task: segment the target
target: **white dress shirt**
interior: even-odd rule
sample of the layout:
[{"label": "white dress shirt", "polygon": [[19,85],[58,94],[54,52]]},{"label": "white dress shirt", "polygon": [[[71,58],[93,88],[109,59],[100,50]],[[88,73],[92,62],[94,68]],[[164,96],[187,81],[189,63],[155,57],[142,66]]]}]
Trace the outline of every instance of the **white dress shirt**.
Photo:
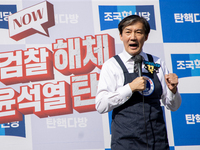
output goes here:
[{"label": "white dress shirt", "polygon": [[[100,76],[97,93],[95,101],[96,105],[96,108],[99,113],[106,113],[123,104],[131,97],[132,93],[129,84],[123,85],[124,83],[124,75],[123,71],[117,61],[112,57],[103,64],[101,71]],[[153,56],[154,63],[160,64],[161,66],[159,69],[159,73],[157,73],[157,75],[161,83],[163,91],[162,96],[161,95],[162,102],[166,107],[168,109],[175,111],[180,107],[181,103],[181,97],[178,91],[174,94],[169,90],[165,82],[165,78],[164,75],[169,73],[164,62],[159,58],[155,56]],[[134,67],[133,69],[134,63],[132,59],[131,61],[131,55],[124,50],[123,51],[123,52],[119,54],[119,56],[123,62],[129,72],[129,73],[133,73]],[[148,60],[146,53],[142,52],[140,54],[147,62]],[[142,72],[149,72],[144,68],[144,64],[142,64]]]}]

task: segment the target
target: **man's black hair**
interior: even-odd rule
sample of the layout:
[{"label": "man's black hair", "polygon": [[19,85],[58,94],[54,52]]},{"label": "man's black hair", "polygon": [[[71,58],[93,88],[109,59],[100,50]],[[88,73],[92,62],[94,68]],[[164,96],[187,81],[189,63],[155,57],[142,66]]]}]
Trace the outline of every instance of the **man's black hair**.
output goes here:
[{"label": "man's black hair", "polygon": [[150,26],[147,20],[143,17],[141,17],[137,15],[132,15],[128,16],[123,19],[122,20],[118,25],[118,29],[121,35],[122,35],[123,29],[127,26],[132,25],[137,22],[139,22],[143,23],[143,27],[145,31],[145,35],[148,35],[150,31]]}]

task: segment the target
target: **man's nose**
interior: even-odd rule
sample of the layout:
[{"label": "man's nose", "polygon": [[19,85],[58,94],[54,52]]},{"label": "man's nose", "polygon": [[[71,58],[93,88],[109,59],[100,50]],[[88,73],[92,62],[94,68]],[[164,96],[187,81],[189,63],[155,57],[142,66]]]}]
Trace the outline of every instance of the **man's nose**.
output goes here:
[{"label": "man's nose", "polygon": [[135,40],[136,38],[136,34],[137,33],[133,32],[131,34],[131,40]]}]

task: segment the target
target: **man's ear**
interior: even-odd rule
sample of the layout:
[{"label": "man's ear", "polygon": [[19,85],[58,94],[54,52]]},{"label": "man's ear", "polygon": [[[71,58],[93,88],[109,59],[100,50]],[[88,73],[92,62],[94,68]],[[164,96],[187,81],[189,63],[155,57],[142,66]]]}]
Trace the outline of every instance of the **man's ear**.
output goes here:
[{"label": "man's ear", "polygon": [[145,40],[145,42],[148,38],[148,35],[146,35]]},{"label": "man's ear", "polygon": [[123,35],[119,34],[120,39],[122,42],[122,36]]}]

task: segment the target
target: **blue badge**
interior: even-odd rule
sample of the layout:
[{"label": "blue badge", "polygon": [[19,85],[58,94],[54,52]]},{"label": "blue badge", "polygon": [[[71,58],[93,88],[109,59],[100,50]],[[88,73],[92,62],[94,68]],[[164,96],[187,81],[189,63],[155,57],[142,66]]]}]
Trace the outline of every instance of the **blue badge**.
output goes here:
[{"label": "blue badge", "polygon": [[[143,95],[146,96],[148,96],[152,94],[155,88],[153,80],[147,76],[143,76],[146,78],[147,83],[146,84],[146,88],[143,92]],[[142,93],[141,91],[140,91],[139,92],[141,95]]]},{"label": "blue badge", "polygon": [[144,67],[149,73],[153,74],[154,70],[156,72],[158,72],[159,67],[160,69],[160,64],[159,64],[152,62],[146,61],[144,60],[145,67]]}]

